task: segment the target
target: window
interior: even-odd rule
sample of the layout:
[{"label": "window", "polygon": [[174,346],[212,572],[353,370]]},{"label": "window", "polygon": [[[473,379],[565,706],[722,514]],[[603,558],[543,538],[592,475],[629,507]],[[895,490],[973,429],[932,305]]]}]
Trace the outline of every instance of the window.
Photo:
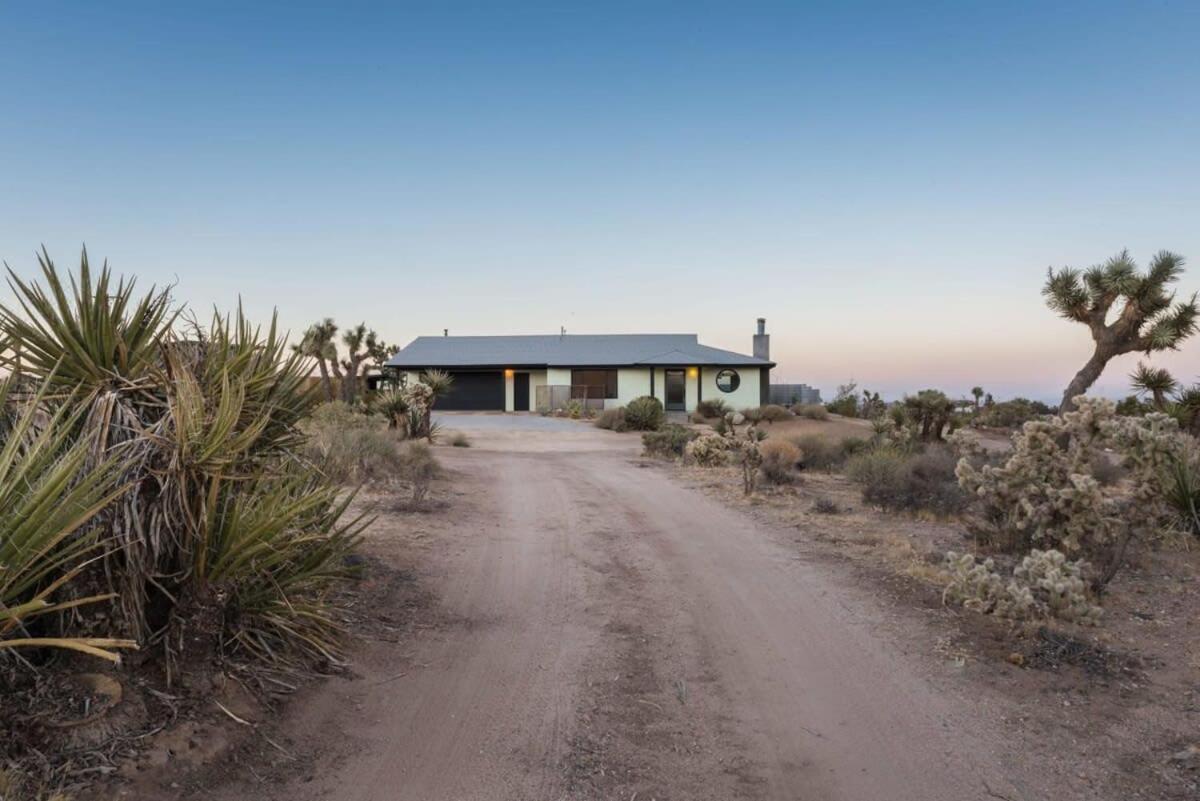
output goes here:
[{"label": "window", "polygon": [[736,370],[728,369],[724,369],[717,373],[715,380],[716,385],[719,390],[726,393],[730,393],[736,391],[740,384],[740,377]]},{"label": "window", "polygon": [[617,370],[572,370],[571,387],[572,398],[600,399],[598,398],[613,399],[618,398],[617,389]]}]

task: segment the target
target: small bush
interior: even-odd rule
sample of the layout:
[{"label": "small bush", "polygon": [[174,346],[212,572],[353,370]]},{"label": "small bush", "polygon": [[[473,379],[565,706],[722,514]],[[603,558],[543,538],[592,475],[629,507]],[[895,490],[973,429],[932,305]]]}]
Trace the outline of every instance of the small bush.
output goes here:
[{"label": "small bush", "polygon": [[413,441],[400,451],[399,464],[399,476],[410,485],[412,493],[411,501],[414,506],[422,504],[427,495],[432,482],[439,472],[439,466],[428,445],[418,441]]},{"label": "small bush", "polygon": [[870,442],[867,438],[848,436],[842,439],[840,443],[840,448],[844,457],[847,458],[863,451],[869,446]]},{"label": "small bush", "polygon": [[959,486],[954,472],[958,461],[947,448],[933,448],[923,453],[911,455],[890,447],[880,447],[857,454],[847,462],[847,475],[861,486],[863,501],[889,509],[914,511],[925,510],[940,514],[957,513],[964,508],[968,499]]},{"label": "small bush", "polygon": [[814,420],[828,420],[829,416],[829,412],[825,407],[818,404],[797,404],[791,409],[796,416]]},{"label": "small bush", "polygon": [[822,496],[815,500],[813,506],[813,511],[822,514],[837,514],[842,511],[841,507],[833,500],[830,498]]},{"label": "small bush", "polygon": [[696,432],[677,424],[670,424],[657,431],[647,432],[642,435],[643,448],[645,455],[660,458],[677,458],[683,456],[687,444],[697,436]]},{"label": "small bush", "polygon": [[722,418],[729,410],[728,406],[723,400],[719,399],[706,399],[699,402],[696,407],[696,413],[707,419]]},{"label": "small bush", "polygon": [[396,436],[388,431],[388,424],[382,417],[361,413],[340,400],[318,406],[301,427],[308,436],[305,446],[305,455],[316,464],[332,480],[342,483],[357,483],[386,481],[395,477],[399,464]]},{"label": "small bush", "polygon": [[1051,414],[1054,410],[1044,403],[1023,398],[1016,398],[1008,401],[998,402],[986,407],[975,419],[975,424],[979,426],[1016,428],[1029,421]]},{"label": "small bush", "polygon": [[771,423],[780,422],[792,419],[794,416],[791,411],[782,406],[773,404],[762,406],[758,409],[759,420],[764,422]]},{"label": "small bush", "polygon": [[624,406],[611,409],[607,409],[601,412],[596,419],[594,425],[599,428],[620,432],[627,430],[627,425]]},{"label": "small bush", "polygon": [[825,405],[828,412],[846,417],[857,417],[858,413],[858,401],[856,395],[850,395],[833,400]]},{"label": "small bush", "polygon": [[625,420],[629,429],[636,431],[657,431],[662,427],[665,420],[665,413],[662,403],[656,398],[648,396],[642,396],[631,401],[625,408]]},{"label": "small bush", "polygon": [[465,433],[456,431],[450,440],[450,445],[453,447],[458,447],[463,448],[470,447],[471,444],[469,439]]},{"label": "small bush", "polygon": [[847,457],[847,453],[843,445],[819,434],[805,434],[788,439],[798,447],[802,454],[802,466],[807,469],[823,470],[827,471],[837,469],[845,463]]},{"label": "small bush", "polygon": [[572,399],[568,401],[565,409],[567,416],[571,419],[578,419],[583,416],[584,408],[582,402],[576,399]]},{"label": "small bush", "polygon": [[790,441],[777,439],[768,439],[759,446],[760,453],[762,460],[760,470],[768,482],[775,484],[784,484],[792,482],[796,476],[796,469],[802,458],[802,451]]},{"label": "small bush", "polygon": [[754,407],[741,410],[737,415],[741,417],[743,422],[747,422],[751,424],[757,424],[762,422],[762,412],[761,407]]},{"label": "small bush", "polygon": [[906,459],[899,451],[886,447],[879,447],[857,454],[846,462],[846,472],[848,477],[860,486],[864,501],[890,506],[891,499],[900,497],[902,493],[904,467]]}]

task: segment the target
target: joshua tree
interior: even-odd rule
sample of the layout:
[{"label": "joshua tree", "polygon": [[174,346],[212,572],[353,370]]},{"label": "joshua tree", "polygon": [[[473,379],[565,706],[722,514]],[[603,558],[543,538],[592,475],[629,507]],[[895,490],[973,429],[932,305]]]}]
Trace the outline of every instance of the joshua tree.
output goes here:
[{"label": "joshua tree", "polygon": [[949,426],[954,408],[954,403],[943,392],[933,389],[920,390],[915,396],[905,396],[902,403],[909,416],[919,428],[919,437],[924,440],[941,440],[945,429]]},{"label": "joshua tree", "polygon": [[[1175,296],[1168,288],[1183,272],[1183,257],[1166,251],[1156,253],[1146,274],[1141,274],[1125,250],[1107,262],[1082,271],[1073,268],[1049,269],[1043,292],[1048,306],[1062,317],[1088,325],[1095,344],[1093,355],[1066,387],[1059,411],[1073,410],[1073,398],[1084,393],[1099,377],[1110,359],[1126,353],[1173,350],[1197,329],[1197,299],[1195,294],[1186,302],[1174,303]],[[1114,310],[1116,318],[1108,322]]]},{"label": "joshua tree", "polygon": [[1137,369],[1130,377],[1133,388],[1139,395],[1150,394],[1153,400],[1153,405],[1157,411],[1167,411],[1167,396],[1179,389],[1179,384],[1165,368],[1154,368],[1139,362]]},{"label": "joshua tree", "polygon": [[356,402],[363,372],[368,363],[379,367],[398,349],[394,346],[387,345],[380,339],[375,331],[368,329],[363,322],[343,332],[342,341],[346,348],[348,358],[340,362],[346,372],[344,377],[342,391],[343,400],[352,404]]},{"label": "joshua tree", "polygon": [[982,399],[985,394],[983,388],[979,386],[976,386],[971,389],[971,394],[974,399],[974,410],[977,415],[979,413]]},{"label": "joshua tree", "polygon": [[295,352],[316,360],[321,376],[323,390],[327,401],[334,401],[334,391],[330,376],[330,369],[340,382],[341,377],[336,346],[334,339],[338,328],[331,318],[326,318],[322,321],[311,325],[304,333],[300,343],[292,346]]}]

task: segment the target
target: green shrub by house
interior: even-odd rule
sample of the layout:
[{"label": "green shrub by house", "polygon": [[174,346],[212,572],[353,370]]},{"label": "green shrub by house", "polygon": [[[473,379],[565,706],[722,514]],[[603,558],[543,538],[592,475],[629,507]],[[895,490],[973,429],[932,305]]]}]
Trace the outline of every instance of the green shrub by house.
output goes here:
[{"label": "green shrub by house", "polygon": [[665,420],[665,413],[662,403],[656,398],[648,396],[641,396],[631,401],[625,408],[625,421],[628,428],[635,431],[655,431],[662,427]]}]

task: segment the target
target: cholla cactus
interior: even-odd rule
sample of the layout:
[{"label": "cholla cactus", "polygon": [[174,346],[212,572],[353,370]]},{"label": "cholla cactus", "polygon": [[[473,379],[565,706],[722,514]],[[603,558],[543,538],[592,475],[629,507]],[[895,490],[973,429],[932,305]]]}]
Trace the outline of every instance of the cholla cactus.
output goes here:
[{"label": "cholla cactus", "polygon": [[705,432],[695,439],[687,443],[684,450],[685,460],[701,466],[710,467],[724,464],[727,460],[727,438],[713,432]]},{"label": "cholla cactus", "polygon": [[759,472],[763,459],[760,447],[761,440],[755,427],[751,426],[737,442],[737,457],[742,467],[744,494],[749,495],[753,493],[757,486]]},{"label": "cholla cactus", "polygon": [[[1179,432],[1177,424],[1164,414],[1150,414],[1140,418],[1117,416],[1112,401],[1082,397],[1076,400],[1077,410],[1055,417],[1027,422],[1014,438],[1012,451],[1002,464],[979,466],[981,450],[970,434],[959,434],[952,439],[964,455],[955,470],[961,487],[974,496],[982,518],[1000,531],[1019,536],[1022,547],[1038,546],[1059,549],[1066,553],[1102,553],[1135,535],[1161,526],[1170,516],[1161,494],[1167,466],[1173,457],[1195,448],[1195,441]],[[1105,488],[1094,478],[1092,466],[1108,447],[1119,453],[1130,474],[1129,487]]]},{"label": "cholla cactus", "polygon": [[1100,607],[1093,603],[1082,577],[1086,568],[1083,561],[1070,561],[1059,551],[1033,549],[1013,571],[1013,577],[1007,582],[996,572],[994,561],[990,558],[980,563],[970,554],[946,553],[946,568],[952,578],[942,598],[959,602],[967,609],[1008,619],[1019,620],[1053,618],[1095,626],[1102,613]]}]

